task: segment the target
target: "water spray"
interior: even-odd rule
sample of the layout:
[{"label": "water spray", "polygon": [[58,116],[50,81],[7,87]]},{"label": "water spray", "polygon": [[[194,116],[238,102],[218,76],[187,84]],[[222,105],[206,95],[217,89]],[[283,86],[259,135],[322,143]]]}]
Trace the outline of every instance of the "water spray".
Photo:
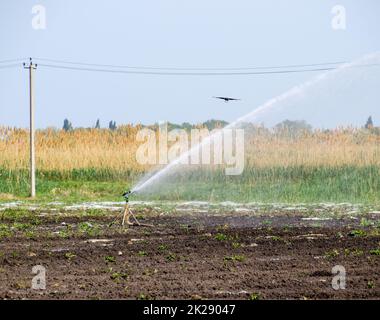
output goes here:
[{"label": "water spray", "polygon": [[[331,71],[323,73],[299,85],[295,86],[289,90],[271,99],[246,115],[240,117],[226,126],[221,131],[235,128],[246,121],[252,122],[269,111],[273,111],[284,102],[303,95],[306,90],[329,78],[332,78],[344,70],[357,67],[363,67],[380,64],[375,63],[370,64],[372,59],[380,59],[380,52],[375,52],[377,53],[370,54],[363,57],[350,63],[346,63]],[[171,162],[145,180],[140,181],[132,190],[134,192],[139,192],[146,188],[167,175],[173,168],[182,163],[183,160],[195,153],[199,151],[201,147],[212,143],[218,133],[214,133],[206,138],[201,142],[193,147],[189,150],[181,154]],[[218,97],[223,99],[225,97]]]}]

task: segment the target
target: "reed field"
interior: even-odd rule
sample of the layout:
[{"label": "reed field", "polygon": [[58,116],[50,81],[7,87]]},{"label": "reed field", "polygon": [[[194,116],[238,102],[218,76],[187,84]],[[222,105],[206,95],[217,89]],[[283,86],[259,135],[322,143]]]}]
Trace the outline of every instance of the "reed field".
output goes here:
[{"label": "reed field", "polygon": [[[333,130],[302,132],[295,135],[285,132],[276,132],[263,128],[245,132],[245,168],[241,176],[226,176],[222,167],[193,168],[173,173],[169,180],[159,188],[159,192],[148,193],[140,197],[174,200],[188,200],[282,202],[380,202],[380,136],[377,130],[342,128]],[[152,166],[139,164],[136,160],[136,151],[142,142],[136,141],[136,135],[141,126],[120,126],[115,132],[107,129],[77,129],[70,131],[51,129],[40,130],[36,132],[37,192],[41,199],[101,199],[118,200],[121,192],[134,184],[146,173],[156,168]],[[26,197],[28,193],[29,138],[27,130],[1,127],[0,132],[0,199]]]}]

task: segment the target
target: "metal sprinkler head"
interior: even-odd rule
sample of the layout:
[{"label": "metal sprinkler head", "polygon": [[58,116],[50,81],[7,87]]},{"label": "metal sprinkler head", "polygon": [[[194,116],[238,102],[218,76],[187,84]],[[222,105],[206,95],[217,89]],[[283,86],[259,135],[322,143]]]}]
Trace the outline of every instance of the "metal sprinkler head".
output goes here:
[{"label": "metal sprinkler head", "polygon": [[[126,203],[123,214],[122,226],[124,227],[125,223],[130,226],[140,226],[153,227],[153,225],[148,224],[144,224],[140,223],[136,217],[133,213],[129,205],[129,198],[135,191],[128,190],[121,195],[125,198]],[[130,220],[133,219],[133,221]]]},{"label": "metal sprinkler head", "polygon": [[129,201],[129,197],[133,192],[129,190],[125,192],[124,192],[122,196],[125,198],[127,204]]}]

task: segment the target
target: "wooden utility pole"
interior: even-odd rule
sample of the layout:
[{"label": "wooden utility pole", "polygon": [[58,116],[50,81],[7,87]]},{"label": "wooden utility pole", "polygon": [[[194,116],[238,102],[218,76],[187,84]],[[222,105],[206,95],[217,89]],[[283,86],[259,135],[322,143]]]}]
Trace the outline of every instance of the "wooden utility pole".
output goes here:
[{"label": "wooden utility pole", "polygon": [[29,70],[29,92],[30,114],[30,197],[34,198],[36,194],[35,166],[35,135],[34,112],[34,85],[33,80],[34,71],[37,67],[37,65],[33,63],[32,58],[30,58],[30,62],[28,64],[24,63],[24,68]]}]

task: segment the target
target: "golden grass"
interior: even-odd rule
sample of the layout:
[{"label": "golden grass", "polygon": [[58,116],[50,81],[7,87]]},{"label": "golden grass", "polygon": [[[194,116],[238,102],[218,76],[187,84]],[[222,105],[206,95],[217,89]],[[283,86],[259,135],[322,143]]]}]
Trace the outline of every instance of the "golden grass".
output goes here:
[{"label": "golden grass", "polygon": [[[352,129],[338,129],[327,132],[318,131],[311,133],[305,133],[296,138],[292,138],[288,135],[277,135],[264,130],[254,135],[246,135],[245,145],[246,166],[251,167],[267,167],[308,166],[334,166],[349,165],[362,166],[375,165],[380,166],[380,136],[365,130]],[[91,129],[78,129],[71,132],[49,129],[36,131],[36,142],[37,168],[44,170],[53,170],[64,171],[85,168],[105,168],[118,171],[131,170],[137,172],[142,172],[150,168],[137,163],[135,155],[137,149],[141,143],[136,141],[136,135],[141,126],[121,126],[116,131]],[[8,169],[27,169],[29,164],[28,130],[23,129],[16,129],[0,127],[0,167]]]},{"label": "golden grass", "polygon": [[324,166],[337,167],[335,166],[350,165],[359,166],[380,165],[380,136],[360,129],[338,129],[328,132],[316,131],[312,133],[305,133],[296,138],[291,138],[287,135],[260,134],[255,137],[246,140],[246,154],[248,166],[257,167],[273,167],[304,166],[311,166],[315,167]]}]

